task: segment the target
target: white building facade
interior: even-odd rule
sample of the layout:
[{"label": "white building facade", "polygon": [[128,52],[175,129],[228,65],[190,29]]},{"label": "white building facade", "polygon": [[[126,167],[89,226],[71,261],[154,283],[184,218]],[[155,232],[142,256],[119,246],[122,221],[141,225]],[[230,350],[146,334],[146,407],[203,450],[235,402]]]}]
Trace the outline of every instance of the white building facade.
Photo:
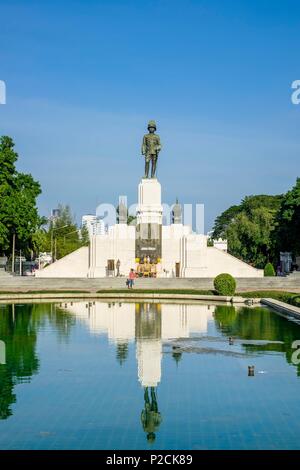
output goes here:
[{"label": "white building facade", "polygon": [[90,239],[92,236],[99,235],[104,235],[105,233],[105,226],[104,221],[97,216],[96,215],[92,215],[88,214],[90,215],[84,215],[82,218],[82,227],[86,227],[88,231]]}]

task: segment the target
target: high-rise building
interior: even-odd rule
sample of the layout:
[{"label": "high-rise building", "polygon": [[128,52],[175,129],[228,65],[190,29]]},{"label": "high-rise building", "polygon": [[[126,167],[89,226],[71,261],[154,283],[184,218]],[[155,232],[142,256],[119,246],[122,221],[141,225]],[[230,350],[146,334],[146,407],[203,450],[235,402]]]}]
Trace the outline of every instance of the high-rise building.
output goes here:
[{"label": "high-rise building", "polygon": [[82,218],[82,227],[86,227],[88,231],[90,237],[94,235],[104,235],[105,233],[105,226],[103,220],[96,216],[97,215],[92,215],[88,214],[90,215],[84,215]]},{"label": "high-rise building", "polygon": [[61,213],[60,209],[56,208],[57,209],[52,209],[51,214],[52,219],[55,219],[59,217]]}]

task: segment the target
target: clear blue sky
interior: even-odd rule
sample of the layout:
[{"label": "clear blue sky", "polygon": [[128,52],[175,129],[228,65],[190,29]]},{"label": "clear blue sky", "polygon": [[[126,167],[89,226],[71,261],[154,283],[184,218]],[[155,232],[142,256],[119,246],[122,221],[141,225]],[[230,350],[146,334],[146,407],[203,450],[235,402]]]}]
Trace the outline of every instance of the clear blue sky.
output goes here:
[{"label": "clear blue sky", "polygon": [[300,137],[300,107],[291,104],[291,82],[300,78],[299,46],[300,42],[300,1],[256,0],[151,0],[27,1],[0,0],[0,79],[5,80],[7,88],[7,105],[0,105],[0,133],[13,136],[20,156],[18,169],[32,173],[42,184],[43,193],[39,200],[40,211],[45,215],[60,202],[70,204],[78,219],[85,213],[94,212],[96,205],[102,202],[117,202],[118,194],[128,194],[130,204],[136,202],[137,184],[143,172],[143,161],[140,155],[140,144],[148,119],[155,119],[163,142],[158,175],[162,184],[164,202],[172,203],[177,196],[184,203],[205,203],[206,229],[210,228],[215,217],[230,205],[237,203],[246,195],[262,193],[275,194],[284,192],[293,185],[299,175]]}]

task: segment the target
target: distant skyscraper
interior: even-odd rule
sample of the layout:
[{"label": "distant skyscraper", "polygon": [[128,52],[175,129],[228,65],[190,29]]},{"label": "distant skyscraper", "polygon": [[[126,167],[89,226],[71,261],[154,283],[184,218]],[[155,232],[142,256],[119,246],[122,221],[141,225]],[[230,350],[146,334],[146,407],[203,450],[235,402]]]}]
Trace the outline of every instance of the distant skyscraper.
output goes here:
[{"label": "distant skyscraper", "polygon": [[59,209],[55,208],[57,209],[52,209],[51,214],[51,218],[54,219],[58,218],[59,217],[61,212],[60,209]]},{"label": "distant skyscraper", "polygon": [[93,235],[104,235],[105,233],[105,227],[104,223],[102,219],[97,218],[97,221],[94,223],[93,228]]},{"label": "distant skyscraper", "polygon": [[103,220],[98,217],[95,215],[84,215],[82,218],[82,227],[86,227],[88,231],[90,237],[94,235],[104,235],[105,233],[105,228]]},{"label": "distant skyscraper", "polygon": [[54,227],[58,218],[60,217],[61,213],[60,209],[56,208],[51,210],[51,214],[49,218],[48,217],[48,222]]}]

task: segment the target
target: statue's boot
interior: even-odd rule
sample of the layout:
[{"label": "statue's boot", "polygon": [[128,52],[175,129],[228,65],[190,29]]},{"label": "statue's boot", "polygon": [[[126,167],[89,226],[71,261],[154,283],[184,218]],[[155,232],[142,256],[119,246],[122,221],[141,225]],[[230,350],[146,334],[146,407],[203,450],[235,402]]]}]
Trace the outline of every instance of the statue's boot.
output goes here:
[{"label": "statue's boot", "polygon": [[149,173],[149,169],[150,163],[151,162],[147,161],[145,163],[145,173],[144,178],[148,178],[149,176],[148,177]]}]

